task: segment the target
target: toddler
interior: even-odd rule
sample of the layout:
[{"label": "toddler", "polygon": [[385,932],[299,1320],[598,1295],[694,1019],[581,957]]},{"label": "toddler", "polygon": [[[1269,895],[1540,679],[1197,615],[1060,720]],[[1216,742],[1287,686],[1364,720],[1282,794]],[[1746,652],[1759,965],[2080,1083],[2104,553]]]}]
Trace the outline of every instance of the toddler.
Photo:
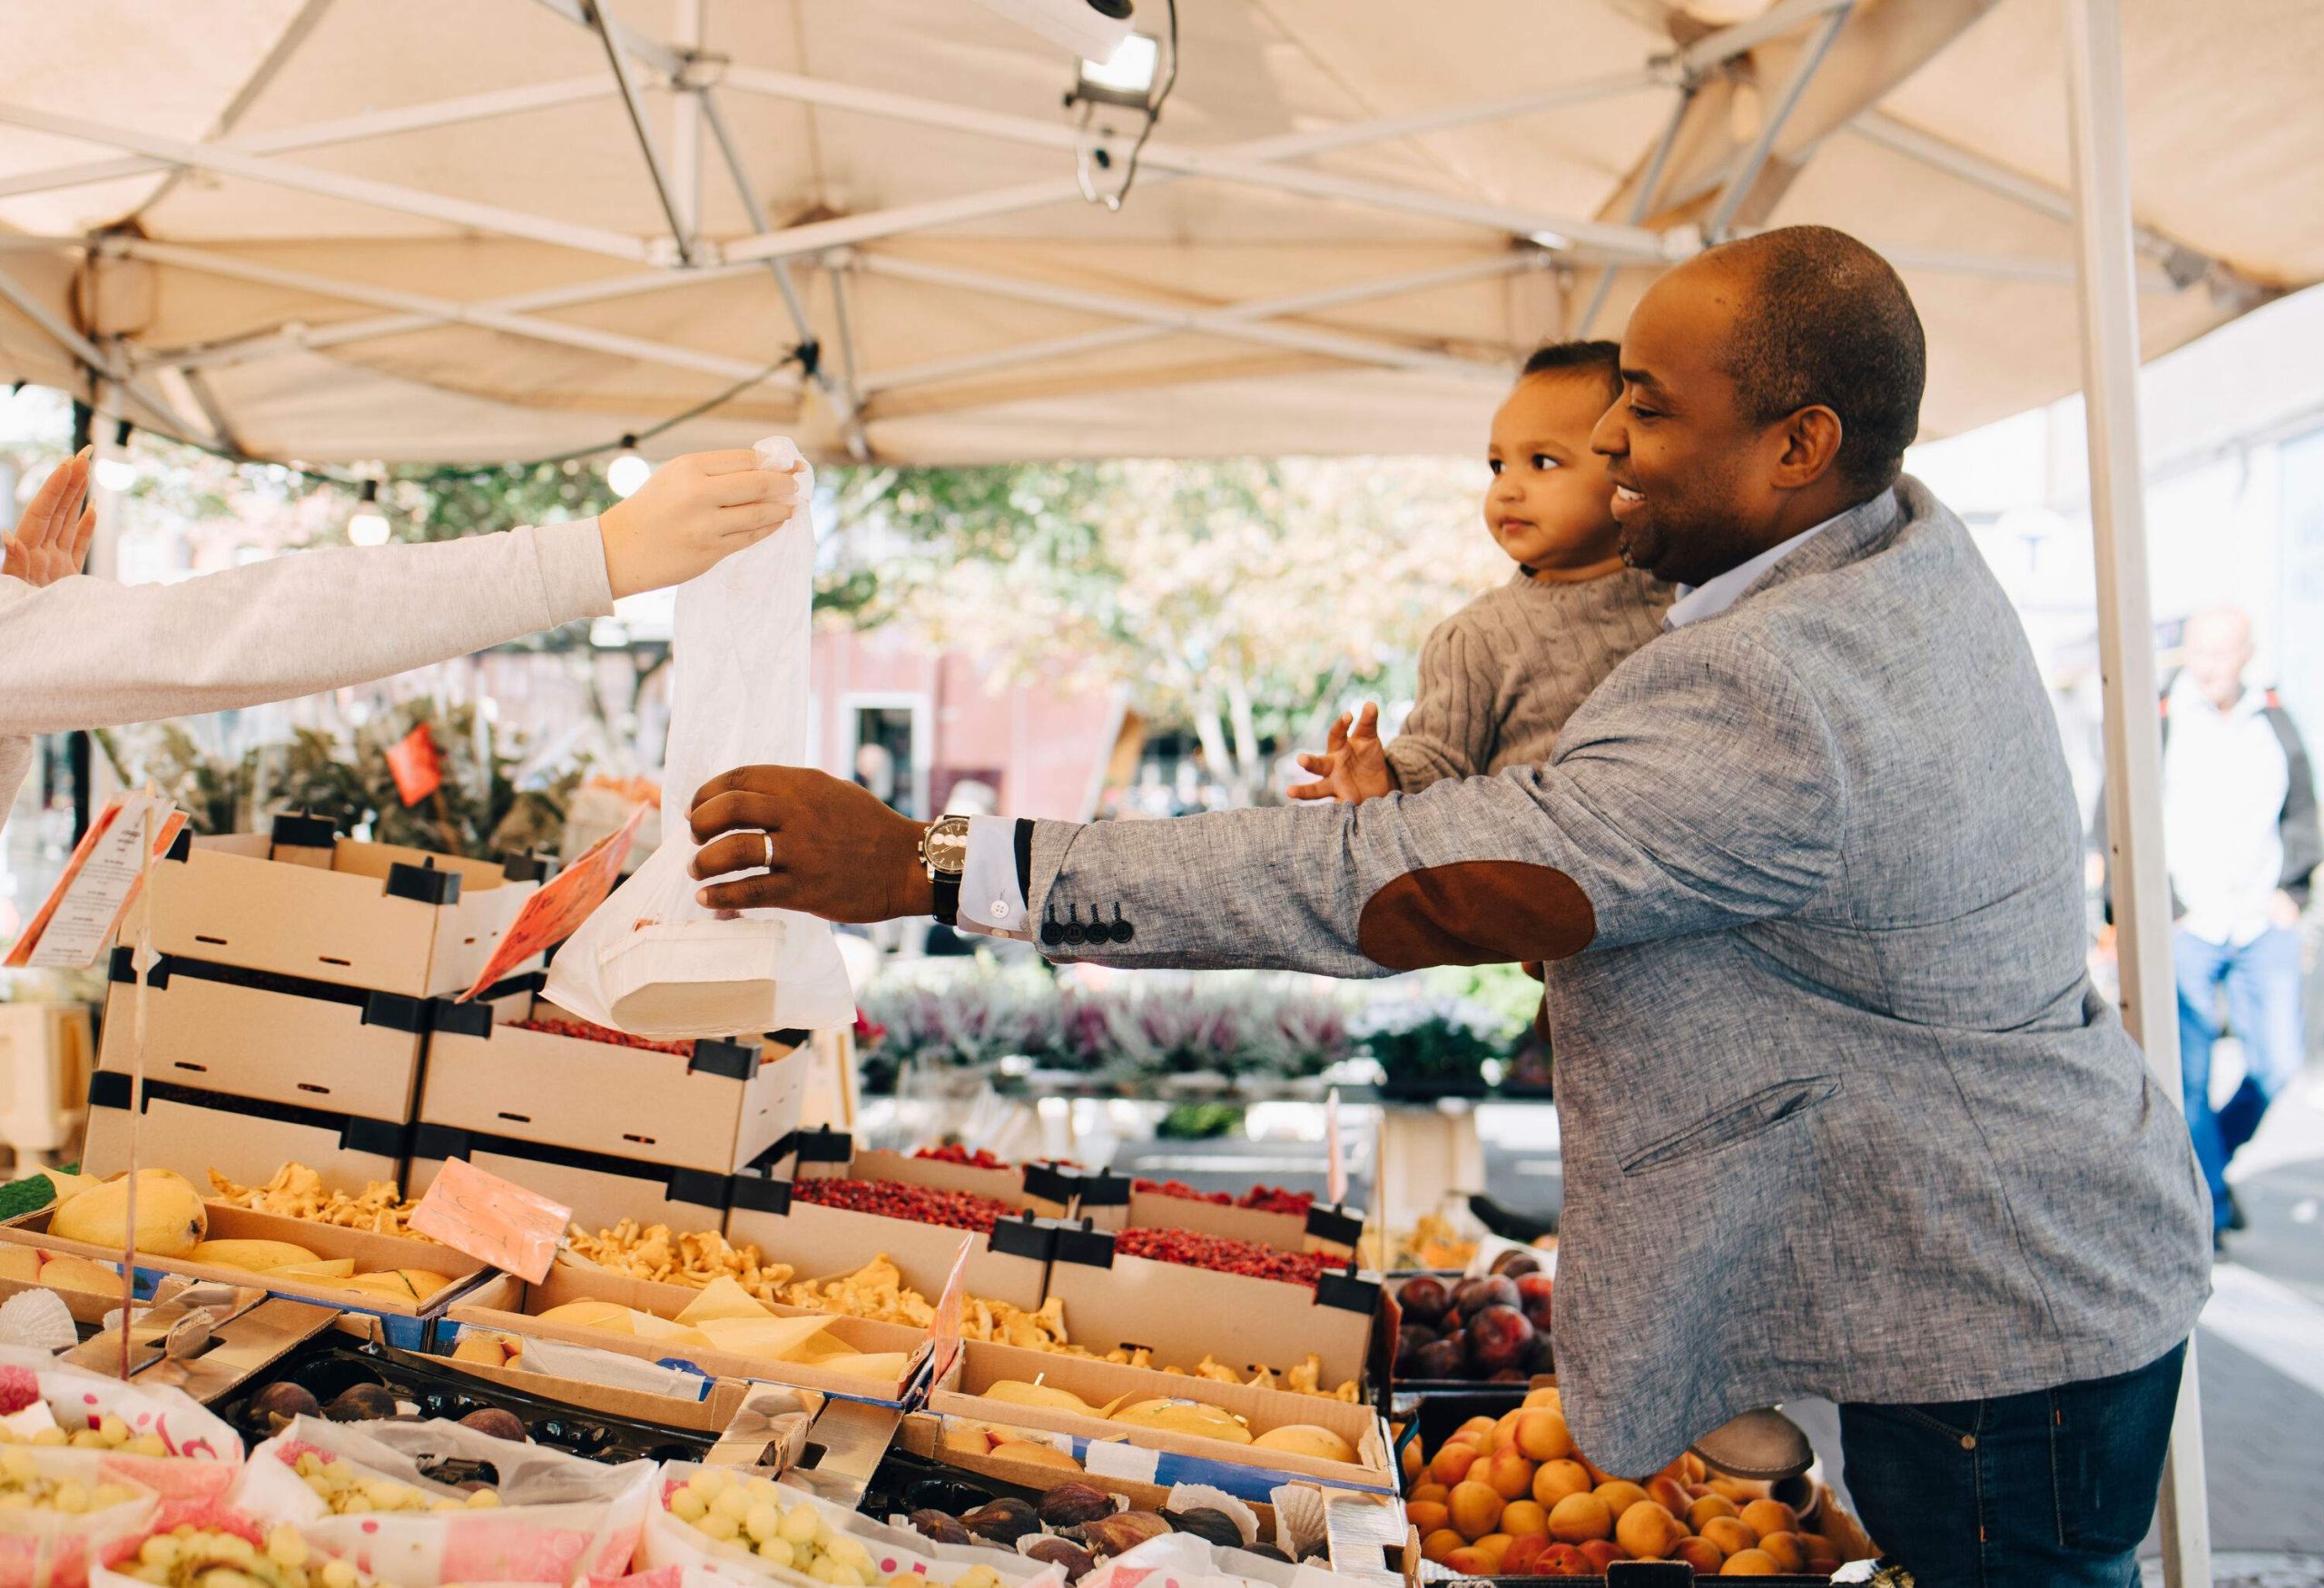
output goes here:
[{"label": "toddler", "polygon": [[1398,736],[1384,744],[1377,735],[1377,707],[1368,703],[1356,721],[1344,714],[1333,726],[1325,754],[1300,755],[1300,764],[1321,780],[1289,789],[1294,799],[1359,802],[1393,792],[1414,793],[1440,780],[1492,774],[1510,765],[1546,764],[1561,725],[1620,662],[1659,634],[1673,587],[1621,563],[1606,462],[1589,445],[1597,420],[1620,394],[1618,345],[1608,340],[1552,343],[1535,351],[1493,419],[1488,457],[1493,478],[1483,504],[1485,525],[1518,568],[1510,580],[1472,601],[1435,627],[1422,648],[1416,700]]}]

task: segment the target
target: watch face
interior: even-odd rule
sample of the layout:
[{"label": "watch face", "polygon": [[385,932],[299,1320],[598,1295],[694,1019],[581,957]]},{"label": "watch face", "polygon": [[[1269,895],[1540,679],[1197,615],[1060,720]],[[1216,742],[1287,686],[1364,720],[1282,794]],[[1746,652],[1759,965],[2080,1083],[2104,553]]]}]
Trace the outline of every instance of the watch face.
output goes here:
[{"label": "watch face", "polygon": [[966,821],[945,821],[938,824],[927,835],[925,853],[929,865],[936,871],[958,874],[965,870],[968,844],[968,833]]}]

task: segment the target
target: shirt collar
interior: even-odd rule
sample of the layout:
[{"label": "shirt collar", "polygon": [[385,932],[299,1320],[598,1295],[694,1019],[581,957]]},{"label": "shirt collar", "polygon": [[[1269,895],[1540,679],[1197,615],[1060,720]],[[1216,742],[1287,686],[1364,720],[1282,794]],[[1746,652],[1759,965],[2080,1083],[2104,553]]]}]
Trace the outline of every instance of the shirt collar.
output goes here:
[{"label": "shirt collar", "polygon": [[2199,712],[2226,722],[2233,722],[2260,715],[2267,705],[2267,692],[2246,685],[2236,701],[2222,713],[2199,687],[2190,675],[2182,671],[2174,680],[2169,691],[2172,713],[2183,718]]},{"label": "shirt collar", "polygon": [[1678,597],[1665,615],[1664,626],[1669,631],[1725,613],[1766,572],[1824,531],[1888,499],[1889,493],[1884,493],[1829,518],[1699,586],[1678,585]]}]

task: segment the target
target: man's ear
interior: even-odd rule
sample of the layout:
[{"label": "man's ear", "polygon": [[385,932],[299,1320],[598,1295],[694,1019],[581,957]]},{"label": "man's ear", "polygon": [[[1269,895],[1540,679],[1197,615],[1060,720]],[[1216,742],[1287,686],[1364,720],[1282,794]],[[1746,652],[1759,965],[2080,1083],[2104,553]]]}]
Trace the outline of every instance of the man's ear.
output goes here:
[{"label": "man's ear", "polygon": [[1838,414],[1828,407],[1815,405],[1797,410],[1784,422],[1783,446],[1771,483],[1780,488],[1797,489],[1813,484],[1832,469],[1843,440],[1843,427]]}]

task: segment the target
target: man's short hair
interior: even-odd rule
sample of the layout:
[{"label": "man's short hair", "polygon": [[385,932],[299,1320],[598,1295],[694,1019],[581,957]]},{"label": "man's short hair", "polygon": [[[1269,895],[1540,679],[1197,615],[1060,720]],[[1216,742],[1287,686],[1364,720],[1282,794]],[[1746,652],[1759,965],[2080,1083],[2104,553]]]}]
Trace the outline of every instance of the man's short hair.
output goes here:
[{"label": "man's short hair", "polygon": [[1738,319],[1730,348],[1730,371],[1751,421],[1767,425],[1809,406],[1825,406],[1839,415],[1844,434],[1835,467],[1846,483],[1872,493],[1886,488],[1901,475],[1904,453],[1917,433],[1926,363],[1925,331],[1907,291],[1893,268],[1874,250],[1840,231],[1820,225],[1784,227],[1723,245],[1709,253],[1741,271],[1755,288],[1755,301]]},{"label": "man's short hair", "polygon": [[1606,386],[1609,404],[1619,399],[1622,390],[1619,343],[1610,340],[1571,340],[1542,344],[1529,356],[1521,372],[1520,380],[1543,375],[1570,374],[1598,377]]}]

